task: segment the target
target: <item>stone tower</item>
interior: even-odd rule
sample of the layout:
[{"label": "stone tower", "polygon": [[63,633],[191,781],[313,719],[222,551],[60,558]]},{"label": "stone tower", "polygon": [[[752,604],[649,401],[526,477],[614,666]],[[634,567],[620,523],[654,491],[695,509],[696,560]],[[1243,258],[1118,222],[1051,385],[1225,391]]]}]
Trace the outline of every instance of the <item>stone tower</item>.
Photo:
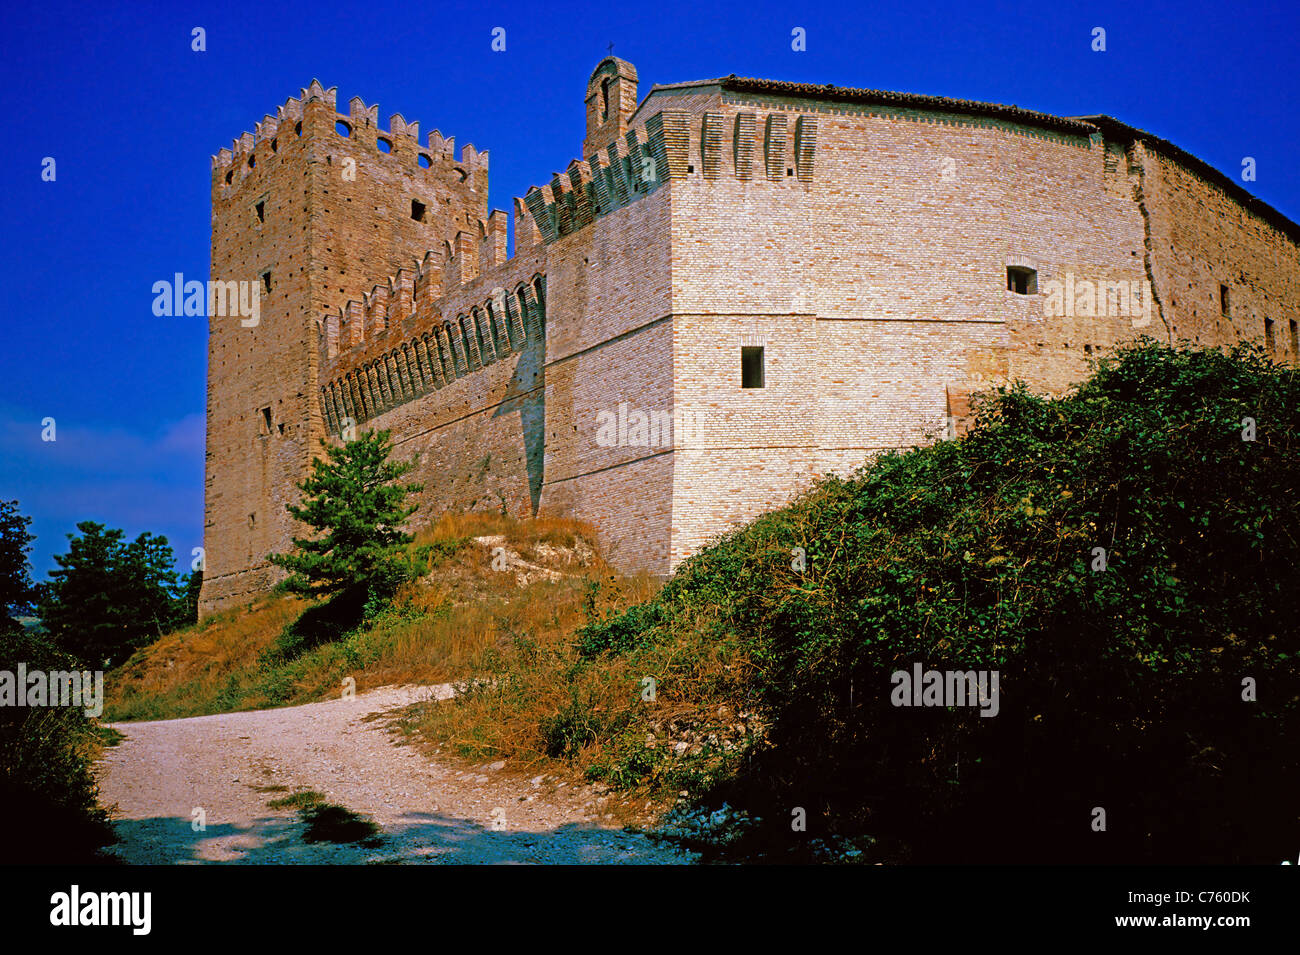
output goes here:
[{"label": "stone tower", "polygon": [[251,318],[210,314],[209,329],[205,495],[205,573],[201,605],[212,609],[264,590],[282,574],[266,561],[267,555],[288,550],[295,527],[284,506],[297,498],[296,484],[306,476],[326,432],[317,399],[319,317],[351,303],[367,302],[373,287],[487,214],[488,155],[466,145],[457,159],[452,141],[435,130],[421,145],[418,126],[394,114],[386,132],[379,128],[378,107],[353,98],[347,115],[336,113],[335,92],[315,82],[212,159],[211,282],[255,283],[259,296],[258,314]]}]

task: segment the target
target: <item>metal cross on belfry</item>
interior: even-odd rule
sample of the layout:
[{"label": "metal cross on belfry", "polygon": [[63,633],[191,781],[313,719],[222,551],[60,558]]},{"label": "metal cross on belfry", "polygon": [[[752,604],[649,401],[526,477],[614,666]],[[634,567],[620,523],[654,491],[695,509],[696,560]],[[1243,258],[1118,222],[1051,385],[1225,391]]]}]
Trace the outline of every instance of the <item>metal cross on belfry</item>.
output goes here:
[{"label": "metal cross on belfry", "polygon": [[612,52],[614,48],[614,44],[611,42],[608,46],[608,51],[612,56]]}]

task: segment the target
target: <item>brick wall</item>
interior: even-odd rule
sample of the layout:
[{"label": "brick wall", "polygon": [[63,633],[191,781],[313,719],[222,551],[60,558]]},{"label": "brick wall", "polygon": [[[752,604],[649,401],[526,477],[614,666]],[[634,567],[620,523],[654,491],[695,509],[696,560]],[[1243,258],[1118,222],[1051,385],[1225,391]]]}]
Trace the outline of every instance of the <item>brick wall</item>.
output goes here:
[{"label": "brick wall", "polygon": [[[378,130],[377,109],[354,100],[347,115],[336,113],[334,92],[315,83],[214,159],[212,174],[212,280],[258,280],[269,271],[272,290],[262,296],[258,326],[245,328],[239,319],[212,317],[209,324],[208,426],[205,489],[205,575],[201,606],[204,614],[266,589],[282,574],[264,560],[268,553],[287,550],[295,528],[284,507],[292,501],[325,432],[318,395],[318,318],[368,294],[373,286],[486,212],[487,156],[467,147],[457,159],[453,143],[434,133],[421,145],[417,126],[393,116],[388,132]],[[411,219],[412,197],[427,202],[426,222]],[[376,145],[381,134],[392,150],[384,154]],[[338,122],[345,122],[348,136],[339,135]],[[262,409],[271,410],[268,430]]]},{"label": "brick wall", "polygon": [[[393,432],[399,457],[417,462],[413,479],[426,484],[416,525],[449,508],[576,516],[590,522],[618,565],[664,573],[709,540],[798,493],[822,473],[849,473],[880,451],[937,439],[951,417],[966,425],[970,394],[1019,377],[1039,391],[1060,394],[1086,376],[1090,361],[1137,334],[1218,344],[1262,336],[1269,317],[1279,358],[1298,360],[1289,324],[1300,315],[1300,231],[1170,146],[1113,121],[1060,119],[1013,108],[863,91],[791,93],[792,85],[728,79],[658,88],[632,113],[635,70],[607,59],[593,76],[622,78],[605,121],[587,88],[589,155],[515,203],[517,255],[505,259],[505,213],[486,214],[486,155],[434,136],[422,147],[397,116],[386,135],[360,100],[341,118],[326,91],[304,91],[303,130],[270,155],[260,133],[214,165],[213,277],[275,270],[276,285],[253,332],[214,319],[210,342],[206,613],[270,583],[262,555],[285,547],[291,527],[282,510],[311,459],[311,439],[328,431],[338,440],[343,416]],[[741,388],[741,348],[764,348],[764,387]],[[1024,295],[1007,289],[1008,269],[1030,270],[1035,286]],[[266,222],[249,221],[250,202],[270,196]],[[411,220],[411,197],[428,198],[426,222]],[[259,407],[271,406],[276,428],[259,435]],[[1229,286],[1231,315],[1220,313],[1220,284]],[[356,181],[341,179],[338,164],[353,159]],[[1141,293],[1122,311],[1119,287]],[[524,340],[510,323],[518,313],[529,326]],[[392,140],[391,156],[375,150],[379,135]],[[1090,305],[1076,293],[1098,287]]]}]

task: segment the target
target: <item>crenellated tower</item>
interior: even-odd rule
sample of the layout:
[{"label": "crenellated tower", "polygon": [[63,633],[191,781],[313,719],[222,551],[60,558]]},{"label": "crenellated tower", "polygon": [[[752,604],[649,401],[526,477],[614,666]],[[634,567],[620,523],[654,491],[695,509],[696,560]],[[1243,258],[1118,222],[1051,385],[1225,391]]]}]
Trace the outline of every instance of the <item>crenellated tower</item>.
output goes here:
[{"label": "crenellated tower", "polygon": [[421,143],[418,126],[395,113],[385,130],[379,126],[378,107],[353,98],[345,115],[336,110],[336,90],[314,82],[212,158],[212,283],[249,282],[258,292],[258,313],[252,317],[210,314],[205,495],[205,576],[201,604],[205,612],[266,590],[281,574],[265,557],[288,549],[295,527],[284,506],[293,501],[327,430],[318,399],[320,316],[340,310],[433,249],[441,249],[488,218],[488,154],[466,144],[457,155],[454,141],[435,130]]}]

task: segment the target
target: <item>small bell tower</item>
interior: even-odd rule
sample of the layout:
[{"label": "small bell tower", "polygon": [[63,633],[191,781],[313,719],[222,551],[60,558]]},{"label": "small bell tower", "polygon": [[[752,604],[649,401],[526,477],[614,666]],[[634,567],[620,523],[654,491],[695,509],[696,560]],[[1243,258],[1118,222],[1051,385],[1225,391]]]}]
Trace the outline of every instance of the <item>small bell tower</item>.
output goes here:
[{"label": "small bell tower", "polygon": [[586,137],[584,141],[582,156],[587,158],[614,140],[622,138],[627,131],[628,121],[637,108],[638,77],[635,67],[630,63],[610,55],[598,64],[590,77],[586,94]]}]

